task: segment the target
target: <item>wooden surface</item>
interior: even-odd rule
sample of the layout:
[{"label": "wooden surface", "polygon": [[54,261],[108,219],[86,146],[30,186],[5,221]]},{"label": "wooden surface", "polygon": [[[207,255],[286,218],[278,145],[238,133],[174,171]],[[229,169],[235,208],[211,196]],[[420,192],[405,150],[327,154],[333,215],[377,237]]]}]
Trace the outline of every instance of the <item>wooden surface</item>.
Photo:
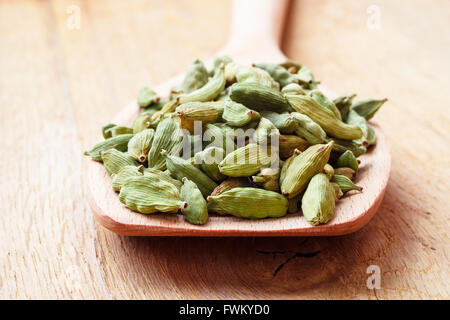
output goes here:
[{"label": "wooden surface", "polygon": [[[82,152],[97,140],[99,127],[133,97],[141,85],[157,83],[184,68],[195,57],[207,59],[226,42],[228,34],[228,1],[208,1],[34,1],[2,0],[0,4],[0,126],[4,135],[0,143],[2,152],[0,171],[0,298],[99,298],[103,299],[208,298],[273,298],[304,299],[313,298],[394,299],[420,298],[445,299],[450,298],[449,271],[449,140],[447,134],[450,121],[448,111],[450,75],[450,38],[448,30],[449,1],[435,1],[431,7],[426,1],[375,1],[380,15],[379,29],[373,29],[367,10],[374,1],[295,1],[291,6],[282,46],[286,55],[309,66],[323,83],[343,94],[357,92],[360,98],[388,97],[389,101],[375,118],[388,137],[392,153],[392,172],[384,200],[372,221],[361,230],[348,236],[321,238],[145,238],[117,236],[96,224],[87,202],[87,190],[84,185]],[[76,3],[81,10],[81,29],[68,29],[66,9]],[[381,289],[367,289],[367,267],[378,265],[381,272]]]}]

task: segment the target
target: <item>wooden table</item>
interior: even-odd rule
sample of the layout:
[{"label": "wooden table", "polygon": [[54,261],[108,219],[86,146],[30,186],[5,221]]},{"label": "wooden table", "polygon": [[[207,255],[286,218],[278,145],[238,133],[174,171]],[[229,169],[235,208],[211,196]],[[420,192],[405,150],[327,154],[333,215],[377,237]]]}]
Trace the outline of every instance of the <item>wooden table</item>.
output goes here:
[{"label": "wooden table", "polygon": [[[0,166],[0,298],[199,299],[245,298],[290,299],[367,299],[450,298],[449,263],[449,181],[450,157],[449,138],[450,34],[448,30],[449,1],[435,1],[431,5],[425,1],[292,1],[282,47],[288,56],[309,66],[321,81],[342,94],[358,93],[359,98],[390,98],[376,117],[389,138],[393,157],[392,172],[385,199],[373,220],[361,230],[348,236],[323,238],[141,238],[117,236],[96,224],[87,202],[82,152],[96,142],[99,128],[135,96],[140,86],[155,84],[184,69],[194,57],[208,58],[225,43],[228,34],[229,4],[225,1],[135,1],[107,0],[85,1],[68,0],[42,1],[2,0],[0,4],[0,128],[2,132]],[[380,267],[381,289],[369,289],[366,284],[371,264]],[[80,29],[76,28],[76,9],[81,12]]]}]

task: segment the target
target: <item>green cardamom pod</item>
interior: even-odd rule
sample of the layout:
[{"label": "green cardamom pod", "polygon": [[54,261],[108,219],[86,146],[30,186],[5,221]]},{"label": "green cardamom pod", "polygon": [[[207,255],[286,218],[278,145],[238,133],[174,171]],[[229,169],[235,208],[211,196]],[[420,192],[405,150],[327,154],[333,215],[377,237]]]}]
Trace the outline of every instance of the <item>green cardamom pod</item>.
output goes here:
[{"label": "green cardamom pod", "polygon": [[186,178],[182,178],[183,186],[181,187],[180,198],[187,203],[187,207],[180,209],[185,216],[186,220],[190,223],[198,225],[202,225],[206,223],[208,219],[208,213],[207,204],[202,194],[195,183]]},{"label": "green cardamom pod", "polygon": [[138,94],[138,98],[137,101],[139,106],[142,108],[150,106],[150,105],[159,101],[159,97],[157,95],[154,91],[147,87],[143,87],[139,90]]},{"label": "green cardamom pod", "polygon": [[320,173],[313,176],[307,187],[307,188],[302,198],[302,212],[305,219],[313,225],[317,225],[327,223],[334,216],[335,202],[337,201],[335,188],[331,184],[325,174]]},{"label": "green cardamom pod", "polygon": [[188,161],[176,156],[172,156],[167,154],[168,153],[164,150],[160,153],[165,157],[167,169],[168,169],[173,177],[181,181],[185,177],[194,182],[202,193],[204,197],[209,196],[217,186],[217,184],[203,172],[199,169],[194,166]]},{"label": "green cardamom pod", "polygon": [[345,120],[352,104],[352,100],[356,97],[356,94],[352,94],[354,95],[346,96],[342,96],[337,98],[333,100],[334,105],[335,104],[339,111],[343,120]]},{"label": "green cardamom pod", "polygon": [[298,83],[298,79],[293,75],[289,72],[288,73],[287,69],[280,65],[271,63],[259,63],[257,64],[253,64],[253,66],[264,70],[269,73],[269,74],[274,80],[278,82],[280,87],[283,88],[288,85],[293,83],[297,84]]},{"label": "green cardamom pod", "polygon": [[128,143],[128,153],[135,159],[142,163],[145,162],[152,143],[155,131],[152,129],[146,129],[136,134],[132,137]]},{"label": "green cardamom pod", "polygon": [[298,128],[299,124],[295,116],[288,112],[280,113],[269,111],[262,111],[261,116],[271,121],[272,124],[283,134],[290,134],[295,133],[296,129]]},{"label": "green cardamom pod", "polygon": [[301,194],[291,199],[288,199],[288,213],[297,213],[299,210],[300,209],[299,206],[301,202],[301,197],[302,199],[303,194]]},{"label": "green cardamom pod", "polygon": [[228,178],[219,184],[214,190],[211,194],[211,196],[216,196],[226,191],[239,187],[252,187],[254,186],[251,182],[248,177],[234,177],[236,178],[230,177],[232,178]]},{"label": "green cardamom pod", "polygon": [[181,150],[180,145],[182,145],[182,138],[181,131],[177,123],[174,119],[170,118],[164,118],[158,125],[155,132],[152,144],[150,150],[148,154],[148,166],[155,169],[162,170],[166,169],[166,161],[165,157],[160,154],[163,149],[172,155],[179,155]]},{"label": "green cardamom pod", "polygon": [[279,168],[263,168],[256,176],[252,176],[252,179],[254,183],[258,186],[260,186],[266,190],[274,191],[279,192],[280,188],[279,184],[280,170]]},{"label": "green cardamom pod", "polygon": [[257,67],[253,67],[241,65],[236,69],[236,79],[238,83],[248,83],[255,84],[259,86],[265,87],[279,91],[280,87],[279,83],[274,80],[268,72],[262,69]]},{"label": "green cardamom pod", "polygon": [[102,160],[105,168],[110,175],[116,174],[124,167],[129,165],[134,166],[138,166],[138,162],[135,161],[128,153],[119,151],[115,149],[110,149],[101,153]]},{"label": "green cardamom pod", "polygon": [[102,134],[105,139],[111,138],[112,136],[111,130],[110,132],[109,129],[116,126],[116,124],[110,123],[108,124],[107,124],[103,126],[102,127]]},{"label": "green cardamom pod", "polygon": [[116,149],[123,152],[127,150],[127,146],[129,141],[133,136],[133,134],[126,134],[113,137],[109,138],[97,144],[90,150],[85,152],[84,154],[90,156],[93,160],[98,161],[102,161],[101,153],[106,151],[110,149]]},{"label": "green cardamom pod", "polygon": [[216,124],[206,124],[204,133],[203,138],[203,148],[211,147],[215,147],[222,148],[227,154],[237,149],[236,145],[234,141],[234,131],[230,128],[221,128]]},{"label": "green cardamom pod", "polygon": [[265,110],[268,111],[280,112],[290,111],[292,109],[283,94],[277,90],[266,87],[262,87],[259,85],[252,83],[235,83],[230,88],[230,98],[234,101],[242,104],[249,108],[260,112]]},{"label": "green cardamom pod", "polygon": [[299,155],[295,157],[287,169],[285,176],[281,184],[281,190],[283,194],[289,198],[292,198],[302,192],[311,178],[322,171],[325,165],[328,161],[333,145],[333,141],[325,145],[321,144],[311,146]]},{"label": "green cardamom pod", "polygon": [[143,174],[153,176],[159,179],[172,184],[179,190],[180,190],[182,185],[181,181],[175,179],[171,177],[170,172],[166,171],[162,171],[157,169],[150,168],[146,168],[143,170]]},{"label": "green cardamom pod", "polygon": [[344,194],[341,189],[339,185],[336,183],[335,182],[331,182],[332,187],[334,188],[336,199],[340,199]]},{"label": "green cardamom pod", "polygon": [[321,105],[329,110],[334,114],[337,119],[342,120],[342,118],[339,110],[334,103],[334,102],[327,98],[323,93],[316,89],[309,92],[309,96],[312,98]]},{"label": "green cardamom pod", "polygon": [[[208,81],[209,74],[202,61],[196,58],[189,66],[185,74],[185,76],[181,84],[172,88],[172,92],[181,92],[187,94],[199,89],[203,87]],[[171,97],[175,99],[175,95]]]},{"label": "green cardamom pod", "polygon": [[295,131],[296,135],[300,136],[306,140],[311,144],[315,144],[324,143],[326,139],[326,134],[322,127],[306,115],[298,112],[292,112],[290,115],[296,119],[298,125]]},{"label": "green cardamom pod", "polygon": [[296,111],[307,116],[323,128],[324,131],[330,135],[337,138],[348,140],[358,139],[362,137],[362,130],[357,126],[351,126],[337,119],[334,113],[317,102],[309,96],[297,95],[286,95],[287,100]]},{"label": "green cardamom pod", "polygon": [[294,149],[293,155],[286,160],[281,166],[280,179],[279,183],[280,185],[281,186],[286,176],[287,170],[292,163],[296,156],[297,156],[302,153],[301,152],[301,151],[296,149],[295,151]]},{"label": "green cardamom pod", "polygon": [[141,112],[134,121],[132,127],[134,135],[146,129],[150,128],[152,121],[152,116],[150,113],[146,112]]},{"label": "green cardamom pod", "polygon": [[336,174],[332,177],[331,181],[337,183],[342,191],[344,193],[345,193],[352,190],[362,191],[362,187],[355,185],[348,177],[341,175],[336,175]]},{"label": "green cardamom pod", "polygon": [[220,182],[227,178],[227,176],[223,175],[218,168],[218,164],[223,160],[225,156],[225,152],[222,148],[214,147],[209,147],[194,155],[195,163],[200,163],[202,171],[206,173],[210,178],[217,182]]},{"label": "green cardamom pod", "polygon": [[333,141],[334,143],[333,151],[339,154],[341,154],[348,150],[352,152],[355,156],[356,157],[358,157],[363,154],[366,153],[367,149],[360,141],[354,140],[345,140],[327,137],[326,142],[328,142]]},{"label": "green cardamom pod", "polygon": [[187,204],[186,202],[180,200],[179,190],[173,185],[154,176],[147,175],[130,177],[121,188],[119,196],[120,201],[132,210],[142,213],[147,214],[158,212],[177,212],[178,210],[186,208]]},{"label": "green cardamom pod", "polygon": [[336,175],[340,175],[345,176],[351,180],[353,180],[355,176],[356,172],[351,168],[349,168],[345,167],[335,168],[334,173]]},{"label": "green cardamom pod", "polygon": [[194,134],[194,129],[195,121],[201,122],[204,126],[207,123],[214,123],[218,120],[219,113],[216,107],[209,105],[205,103],[197,102],[190,102],[181,105],[176,108],[177,115],[180,121],[180,128],[187,130],[191,133],[189,134]]},{"label": "green cardamom pod", "polygon": [[335,164],[336,168],[340,168],[345,167],[353,169],[356,172],[358,169],[358,161],[354,155],[351,151],[347,150],[347,151],[340,155]]},{"label": "green cardamom pod", "polygon": [[306,140],[298,136],[294,135],[280,135],[279,138],[279,155],[281,159],[285,159],[288,158],[293,155],[295,150],[303,151],[307,149],[310,145]]},{"label": "green cardamom pod", "polygon": [[236,150],[230,153],[220,162],[219,167],[220,172],[228,176],[235,177],[242,177],[251,176],[259,172],[263,168],[268,167],[275,161],[272,161],[274,156],[271,154],[271,150],[252,143]]},{"label": "green cardamom pod", "polygon": [[388,99],[384,99],[380,100],[369,99],[369,100],[360,101],[356,103],[351,106],[351,109],[367,120],[371,119],[380,108]]},{"label": "green cardamom pod", "polygon": [[143,174],[143,167],[142,165],[138,167],[134,166],[126,166],[121,169],[120,170],[117,174],[112,174],[112,186],[115,191],[120,191],[120,190],[125,183],[132,177],[138,176],[142,176]]},{"label": "green cardamom pod", "polygon": [[255,188],[243,188],[237,187],[222,193],[216,196],[210,196],[207,198],[208,204],[208,209],[219,214],[227,214],[243,218],[258,219],[270,217],[279,217],[283,216],[287,213],[288,205],[288,200],[282,195],[276,192]]},{"label": "green cardamom pod", "polygon": [[333,177],[334,173],[334,169],[331,165],[327,163],[327,165],[326,163],[323,169],[323,172],[327,177],[329,180]]},{"label": "green cardamom pod", "polygon": [[280,134],[279,130],[275,127],[271,121],[265,118],[261,118],[253,136],[254,139],[257,144],[266,145],[270,144],[271,145],[279,142],[279,138]]},{"label": "green cardamom pod", "polygon": [[109,136],[114,137],[121,135],[127,134],[131,134],[133,133],[133,129],[125,126],[114,126],[106,130],[105,131],[105,135]]},{"label": "green cardamom pod", "polygon": [[260,115],[258,112],[249,109],[243,105],[230,100],[225,102],[224,107],[223,118],[228,125],[237,127],[241,127],[247,124],[252,121],[260,119]]},{"label": "green cardamom pod", "polygon": [[299,83],[304,89],[311,90],[316,89],[318,83],[315,79],[313,74],[309,68],[305,66],[301,66],[301,67],[295,75],[295,76],[299,82]]},{"label": "green cardamom pod", "polygon": [[299,84],[295,83],[290,83],[282,88],[281,92],[284,94],[302,95],[306,95],[306,92]]}]

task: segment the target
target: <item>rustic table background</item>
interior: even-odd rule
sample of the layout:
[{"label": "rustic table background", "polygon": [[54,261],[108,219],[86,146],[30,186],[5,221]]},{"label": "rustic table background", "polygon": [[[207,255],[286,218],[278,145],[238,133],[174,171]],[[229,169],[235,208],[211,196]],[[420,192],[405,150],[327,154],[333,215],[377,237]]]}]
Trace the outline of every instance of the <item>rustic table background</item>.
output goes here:
[{"label": "rustic table background", "polygon": [[[449,110],[450,62],[449,1],[337,1],[294,0],[290,6],[282,47],[287,56],[308,65],[322,82],[342,94],[358,93],[359,98],[388,97],[389,101],[376,117],[388,136],[393,156],[391,177],[383,203],[373,220],[358,232],[347,236],[323,238],[137,238],[115,235],[96,224],[87,202],[82,152],[96,142],[100,126],[109,120],[134,97],[140,86],[156,84],[184,69],[193,58],[209,58],[225,43],[228,35],[229,5],[228,1],[137,1],[107,0],[85,1],[70,0],[36,1],[1,0],[0,7],[0,129],[3,135],[0,144],[0,298],[78,298],[123,299],[210,298],[365,299],[450,298],[449,257]],[[381,289],[369,289],[366,285],[369,265],[378,265],[381,272]],[[80,6],[80,29],[72,28],[73,9],[72,5]]]}]

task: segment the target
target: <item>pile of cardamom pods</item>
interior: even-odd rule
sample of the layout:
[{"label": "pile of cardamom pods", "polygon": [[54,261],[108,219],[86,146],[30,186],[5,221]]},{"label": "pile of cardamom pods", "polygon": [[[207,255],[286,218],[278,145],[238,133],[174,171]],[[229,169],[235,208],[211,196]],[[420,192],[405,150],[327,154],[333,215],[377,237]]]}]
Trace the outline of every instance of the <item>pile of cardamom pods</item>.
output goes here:
[{"label": "pile of cardamom pods", "polygon": [[259,63],[251,66],[243,65],[226,56],[215,58],[213,68],[209,71],[200,60],[194,60],[189,67],[182,82],[171,90],[169,97],[165,102],[148,87],[140,88],[137,101],[141,111],[131,127],[107,123],[102,129],[104,140],[85,153],[96,161],[102,162],[106,170],[112,177],[112,188],[119,193],[119,199],[130,209],[144,214],[181,212],[191,224],[206,224],[210,213],[255,219],[283,216],[301,210],[303,217],[313,225],[326,223],[333,217],[336,201],[350,190],[363,190],[353,183],[360,161],[356,159],[376,143],[375,132],[368,122],[388,99],[353,102],[355,95],[344,96],[331,100],[318,89],[318,84],[308,67],[289,61],[281,64]]}]

